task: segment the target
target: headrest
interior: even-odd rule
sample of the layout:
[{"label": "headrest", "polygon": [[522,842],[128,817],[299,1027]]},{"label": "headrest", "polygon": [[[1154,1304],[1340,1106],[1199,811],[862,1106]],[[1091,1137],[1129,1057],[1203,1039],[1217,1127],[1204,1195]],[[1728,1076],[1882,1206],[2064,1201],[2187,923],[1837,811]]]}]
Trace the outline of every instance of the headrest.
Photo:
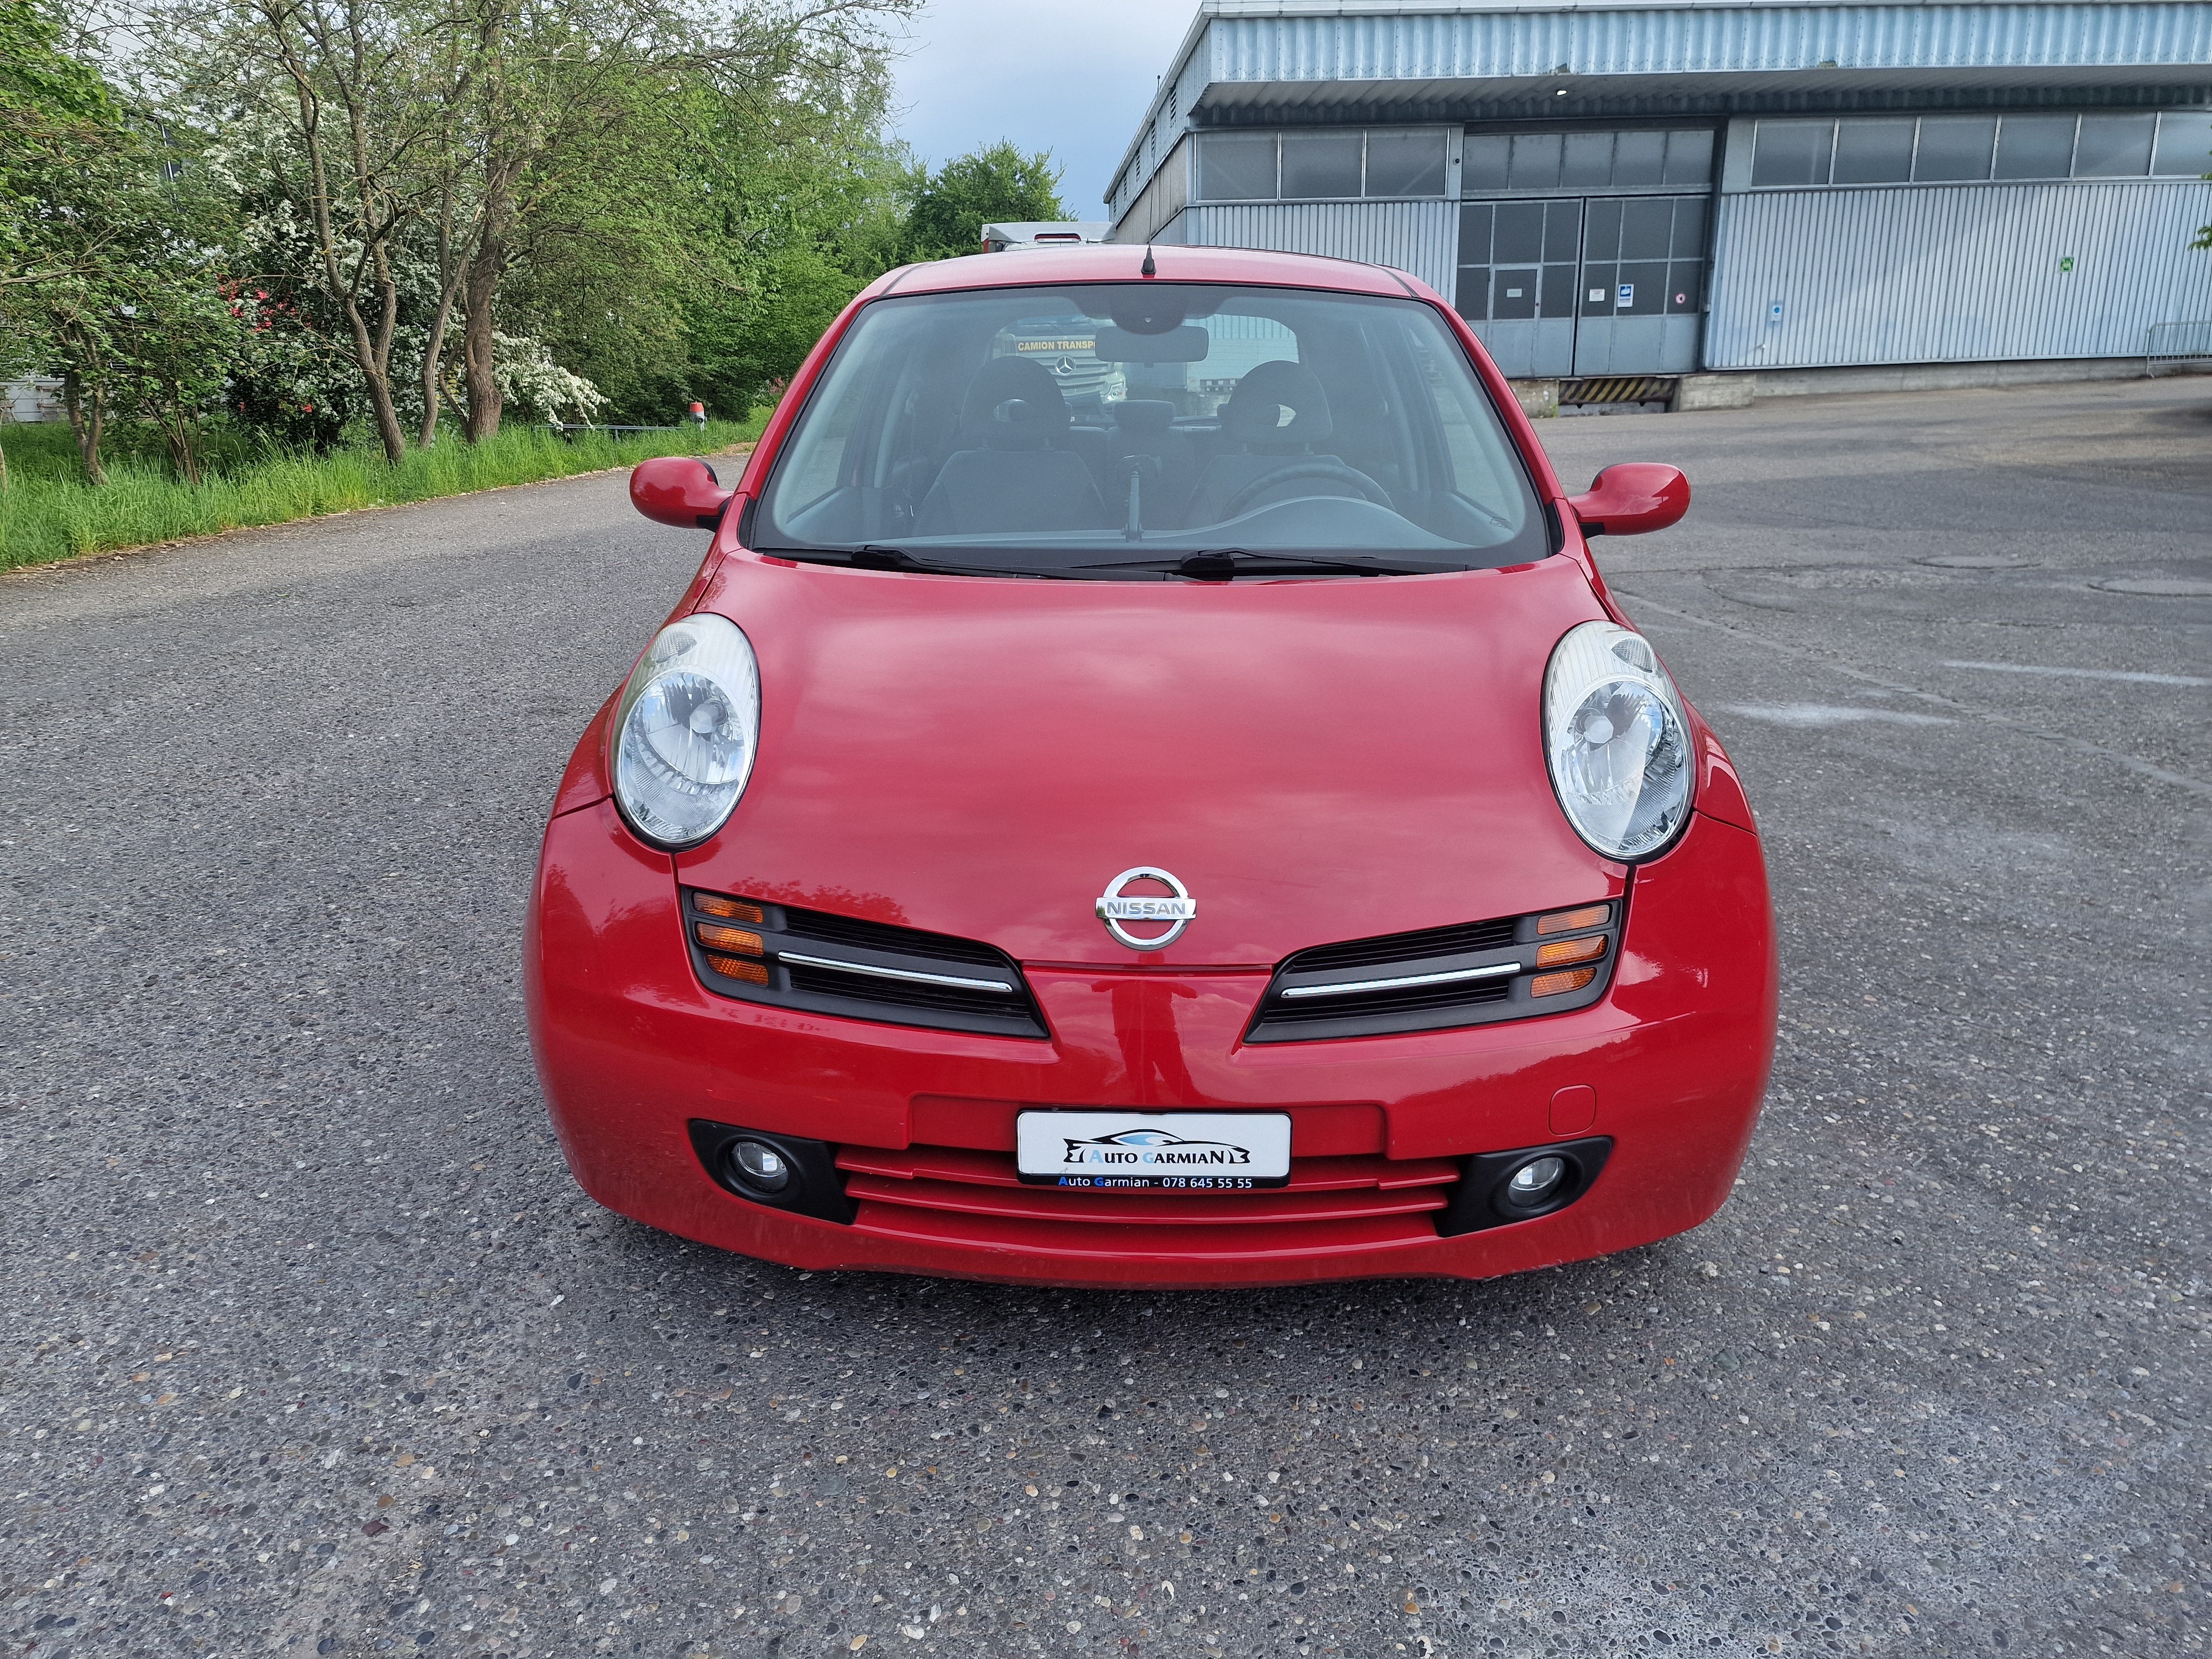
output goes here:
[{"label": "headrest", "polygon": [[1166,400],[1124,400],[1109,406],[1115,424],[1121,432],[1135,436],[1155,436],[1166,434],[1175,414],[1175,404]]},{"label": "headrest", "polygon": [[1007,355],[990,360],[977,372],[963,401],[960,421],[962,434],[995,448],[1012,449],[1042,448],[1070,425],[1070,414],[1060,388],[1051,374],[1040,362]]},{"label": "headrest", "polygon": [[[1333,433],[1328,397],[1312,372],[1298,363],[1278,360],[1261,363],[1243,375],[1221,411],[1222,432],[1231,441],[1255,446],[1303,446],[1325,441]],[[1285,420],[1284,410],[1291,410],[1291,418]]]}]

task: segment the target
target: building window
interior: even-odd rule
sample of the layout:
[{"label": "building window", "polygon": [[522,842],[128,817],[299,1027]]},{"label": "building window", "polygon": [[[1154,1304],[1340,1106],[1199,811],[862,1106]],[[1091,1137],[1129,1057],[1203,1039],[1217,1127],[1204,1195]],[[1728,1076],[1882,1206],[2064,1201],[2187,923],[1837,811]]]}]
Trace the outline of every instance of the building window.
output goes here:
[{"label": "building window", "polygon": [[1994,177],[1999,179],[2059,179],[2070,176],[2078,118],[2073,116],[2009,116],[2003,118],[1998,136]]},{"label": "building window", "polygon": [[1922,120],[1911,177],[1917,181],[1942,182],[1983,181],[1990,179],[1997,122],[1994,117],[1945,117]]},{"label": "building window", "polygon": [[2161,113],[1846,118],[1838,120],[1759,120],[1753,132],[1752,185],[1756,189],[1890,184],[2127,178],[2200,174],[2212,168],[2212,112],[2167,112]]},{"label": "building window", "polygon": [[1362,195],[1363,135],[1358,131],[1285,133],[1281,138],[1281,196],[1287,199],[1344,198]]},{"label": "building window", "polygon": [[1509,141],[1508,189],[1517,191],[1553,191],[1559,188],[1562,165],[1564,137],[1557,132],[1513,135]]},{"label": "building window", "polygon": [[1462,169],[1463,197],[1517,191],[1575,192],[1706,186],[1711,177],[1714,135],[1711,129],[1637,130],[1528,133],[1470,132],[1464,141]]},{"label": "building window", "polygon": [[2154,175],[2201,177],[2212,171],[2212,112],[2166,112],[2161,115],[2152,170]]},{"label": "building window", "polygon": [[1828,183],[1835,122],[1773,121],[1758,122],[1753,147],[1753,185],[1756,187],[1802,186]]},{"label": "building window", "polygon": [[2076,144],[2073,171],[2075,177],[2142,177],[2148,172],[2154,143],[2155,115],[2084,115]]},{"label": "building window", "polygon": [[1364,130],[1353,128],[1283,131],[1206,133],[1198,136],[1198,192],[1200,201],[1310,200],[1443,197],[1447,189],[1446,134],[1441,131]]},{"label": "building window", "polygon": [[1273,199],[1277,193],[1277,137],[1273,132],[1205,134],[1198,143],[1199,193],[1202,199],[1218,201]]},{"label": "building window", "polygon": [[1433,131],[1371,131],[1366,134],[1365,195],[1378,198],[1443,197],[1447,191],[1447,161],[1443,133]]},{"label": "building window", "polygon": [[1910,179],[1917,123],[1909,119],[1853,121],[1841,125],[1836,137],[1832,178],[1838,185],[1888,182]]}]

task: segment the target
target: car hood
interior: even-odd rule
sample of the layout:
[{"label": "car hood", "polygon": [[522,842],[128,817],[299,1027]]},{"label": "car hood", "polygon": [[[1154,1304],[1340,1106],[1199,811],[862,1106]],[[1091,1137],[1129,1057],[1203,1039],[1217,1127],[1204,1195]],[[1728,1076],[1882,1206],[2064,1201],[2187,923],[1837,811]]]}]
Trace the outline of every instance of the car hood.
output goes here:
[{"label": "car hood", "polygon": [[[987,941],[1029,963],[1187,966],[1262,965],[1314,945],[1570,905],[1620,893],[1626,871],[1589,850],[1569,828],[1553,795],[1539,740],[1540,683],[1552,647],[1570,627],[1604,614],[1583,573],[1571,560],[1430,577],[1201,584],[967,579],[781,563],[738,552],[720,565],[701,604],[744,628],[760,659],[763,725],[756,769],[732,820],[714,839],[677,860],[684,884]],[[1173,872],[1197,902],[1196,919],[1165,951],[1140,956],[1109,938],[1093,908],[1109,880],[1138,865]]]}]

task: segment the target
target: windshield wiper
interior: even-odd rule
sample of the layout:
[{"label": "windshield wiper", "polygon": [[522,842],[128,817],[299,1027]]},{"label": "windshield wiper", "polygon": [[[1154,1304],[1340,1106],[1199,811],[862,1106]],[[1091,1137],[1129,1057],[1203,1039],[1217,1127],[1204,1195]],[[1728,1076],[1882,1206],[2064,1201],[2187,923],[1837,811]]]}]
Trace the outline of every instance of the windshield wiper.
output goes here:
[{"label": "windshield wiper", "polygon": [[848,549],[836,548],[793,549],[763,547],[753,550],[763,556],[799,562],[838,565],[870,569],[992,577],[1036,577],[1057,574],[1048,571],[970,565],[925,559],[897,546],[870,544]]},{"label": "windshield wiper", "polygon": [[1457,568],[1449,566],[1400,566],[1356,556],[1330,556],[1256,551],[1234,548],[1209,550],[1151,559],[1112,561],[1073,566],[1076,570],[1152,569],[1198,580],[1228,580],[1241,575],[1323,571],[1365,575],[1395,575],[1434,574]]}]

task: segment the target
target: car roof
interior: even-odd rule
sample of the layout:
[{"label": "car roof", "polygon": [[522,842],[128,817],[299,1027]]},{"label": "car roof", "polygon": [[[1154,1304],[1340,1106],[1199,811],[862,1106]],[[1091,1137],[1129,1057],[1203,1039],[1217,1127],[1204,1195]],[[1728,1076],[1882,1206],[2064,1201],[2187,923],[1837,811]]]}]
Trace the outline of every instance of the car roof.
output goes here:
[{"label": "car roof", "polygon": [[1428,292],[1417,280],[1378,265],[1316,256],[1224,248],[1106,244],[1040,247],[1025,250],[1018,258],[995,253],[959,257],[896,270],[872,283],[866,297],[1072,283],[1139,280],[1148,253],[1158,280],[1304,288],[1403,298]]}]

